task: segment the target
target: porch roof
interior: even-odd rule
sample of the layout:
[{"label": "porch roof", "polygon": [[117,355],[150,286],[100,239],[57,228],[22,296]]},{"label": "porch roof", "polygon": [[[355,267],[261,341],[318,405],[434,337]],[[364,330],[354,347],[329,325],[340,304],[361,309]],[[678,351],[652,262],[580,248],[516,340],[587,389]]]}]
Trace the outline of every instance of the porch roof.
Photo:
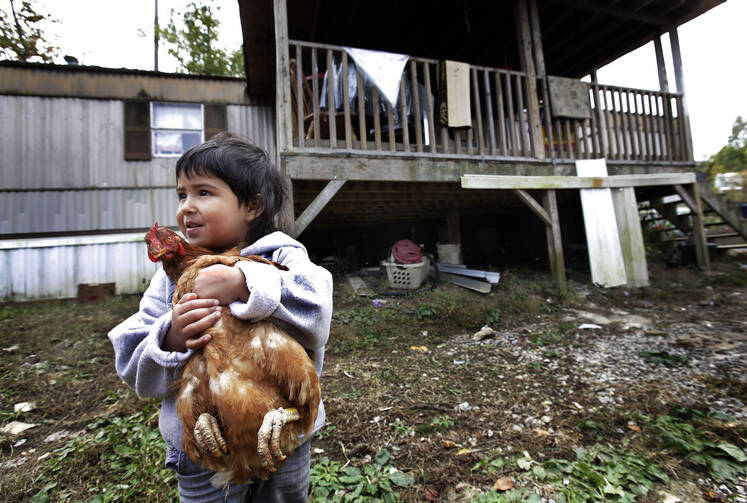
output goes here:
[{"label": "porch roof", "polygon": [[[517,41],[512,0],[445,0],[440,2],[384,0],[369,1],[329,0],[287,0],[289,38],[300,40],[402,53],[428,58],[457,60],[490,67],[519,69]],[[547,72],[552,75],[579,78],[650,41],[655,37],[696,17],[724,2],[726,0],[611,0],[603,5],[593,0],[537,0]],[[249,93],[273,99],[275,51],[273,0],[239,0]]]}]

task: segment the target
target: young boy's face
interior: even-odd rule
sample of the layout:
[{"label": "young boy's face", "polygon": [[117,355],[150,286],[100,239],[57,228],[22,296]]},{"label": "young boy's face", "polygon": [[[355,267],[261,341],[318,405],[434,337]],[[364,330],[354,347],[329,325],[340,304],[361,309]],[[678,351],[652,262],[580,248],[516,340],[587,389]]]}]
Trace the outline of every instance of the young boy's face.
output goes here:
[{"label": "young boy's face", "polygon": [[190,243],[207,248],[220,251],[236,246],[242,247],[246,245],[245,241],[250,222],[255,218],[255,211],[250,209],[247,204],[239,204],[237,196],[223,180],[213,176],[197,175],[188,177],[183,174],[177,178],[177,193],[179,201],[176,216],[179,228]]}]

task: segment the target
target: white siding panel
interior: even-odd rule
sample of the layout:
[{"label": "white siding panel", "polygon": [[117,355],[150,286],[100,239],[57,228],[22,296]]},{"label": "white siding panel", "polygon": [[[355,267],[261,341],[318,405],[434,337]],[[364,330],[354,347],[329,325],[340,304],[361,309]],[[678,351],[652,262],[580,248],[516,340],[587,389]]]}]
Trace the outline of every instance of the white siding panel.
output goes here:
[{"label": "white siding panel", "polygon": [[127,189],[93,190],[6,192],[0,192],[0,234],[18,234],[60,232],[76,232],[96,230],[112,231],[126,229],[149,228],[157,219],[163,226],[176,226],[175,215],[177,200],[174,188],[163,189]]},{"label": "white siding panel", "polygon": [[144,291],[157,268],[147,257],[142,233],[81,237],[69,239],[54,239],[15,241],[0,241],[0,265],[11,274],[0,275],[0,301],[18,301],[49,298],[69,298],[77,296],[77,285],[81,283],[100,283],[115,282],[117,294],[138,293]]},{"label": "white siding panel", "polygon": [[[0,96],[0,234],[63,232],[76,232],[96,230],[110,231],[149,227],[156,219],[164,225],[175,225],[174,214],[176,207],[174,174],[175,158],[157,158],[150,161],[124,161],[123,144],[123,102],[118,100],[92,100],[88,99],[18,96]],[[228,130],[251,139],[267,151],[273,160],[275,155],[274,113],[272,107],[229,105],[227,109]]]},{"label": "white siding panel", "polygon": [[[155,158],[150,161],[124,161],[123,102],[118,100],[100,100],[2,95],[0,99],[0,189],[135,187],[173,186],[175,158]],[[253,140],[274,157],[274,113],[272,107],[229,105],[227,109],[228,130]]]},{"label": "white siding panel", "polygon": [[155,158],[150,161],[124,161],[124,106],[122,101],[20,96],[0,96],[0,188],[11,189],[172,186],[175,158]]}]

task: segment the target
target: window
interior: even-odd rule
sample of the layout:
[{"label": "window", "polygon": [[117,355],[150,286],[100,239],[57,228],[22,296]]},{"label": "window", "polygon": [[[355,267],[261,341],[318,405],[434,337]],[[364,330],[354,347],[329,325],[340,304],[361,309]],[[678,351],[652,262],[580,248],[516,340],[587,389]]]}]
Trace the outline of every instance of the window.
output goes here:
[{"label": "window", "polygon": [[130,161],[147,161],[155,157],[176,157],[191,147],[227,129],[227,108],[225,104],[215,104],[152,102],[142,99],[124,100],[124,159]]},{"label": "window", "polygon": [[202,104],[163,103],[151,102],[151,114],[152,152],[153,156],[178,156],[193,146],[203,142],[203,113]]}]

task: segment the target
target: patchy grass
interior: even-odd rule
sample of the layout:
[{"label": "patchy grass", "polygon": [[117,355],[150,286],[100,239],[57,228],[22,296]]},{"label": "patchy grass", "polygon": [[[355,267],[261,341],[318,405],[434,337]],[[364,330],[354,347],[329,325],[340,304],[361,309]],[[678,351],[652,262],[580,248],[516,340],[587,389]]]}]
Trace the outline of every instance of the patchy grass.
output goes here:
[{"label": "patchy grass", "polygon": [[[402,296],[356,297],[344,280],[335,285],[335,309],[322,382],[329,423],[313,439],[312,492],[316,501],[425,501],[530,502],[552,497],[556,501],[657,501],[659,489],[676,493],[679,484],[690,484],[679,496],[686,501],[704,501],[700,493],[744,484],[746,423],[708,409],[745,399],[743,332],[747,286],[734,276],[733,264],[716,262],[714,275],[652,267],[652,284],[648,288],[628,291],[623,288],[604,290],[571,280],[569,293],[560,293],[546,275],[517,270],[503,271],[501,284],[486,296],[447,284]],[[18,436],[0,438],[0,500],[12,502],[175,501],[175,483],[172,472],[164,468],[164,447],[157,430],[157,402],[137,399],[114,374],[112,350],[105,333],[137,309],[138,297],[117,297],[90,304],[60,301],[0,305],[0,425],[16,420],[38,425]],[[629,347],[643,381],[615,387],[619,402],[601,403],[596,395],[615,382],[580,378],[592,369],[578,356],[632,334],[616,323],[593,331],[580,331],[572,310],[641,314],[651,318],[657,337],[641,335],[642,344]],[[688,380],[700,395],[701,404],[683,404],[670,379]],[[498,331],[493,338],[475,342],[471,335],[486,324]],[[676,338],[693,333],[709,336],[704,341],[677,345]],[[500,477],[510,477],[515,487],[502,492],[491,489]],[[365,277],[377,292],[387,290],[380,277]],[[620,363],[592,353],[604,370]],[[20,402],[36,402],[36,408],[25,413],[13,407]],[[697,364],[704,354],[717,356],[712,366]],[[730,343],[721,350],[707,345]]]}]

